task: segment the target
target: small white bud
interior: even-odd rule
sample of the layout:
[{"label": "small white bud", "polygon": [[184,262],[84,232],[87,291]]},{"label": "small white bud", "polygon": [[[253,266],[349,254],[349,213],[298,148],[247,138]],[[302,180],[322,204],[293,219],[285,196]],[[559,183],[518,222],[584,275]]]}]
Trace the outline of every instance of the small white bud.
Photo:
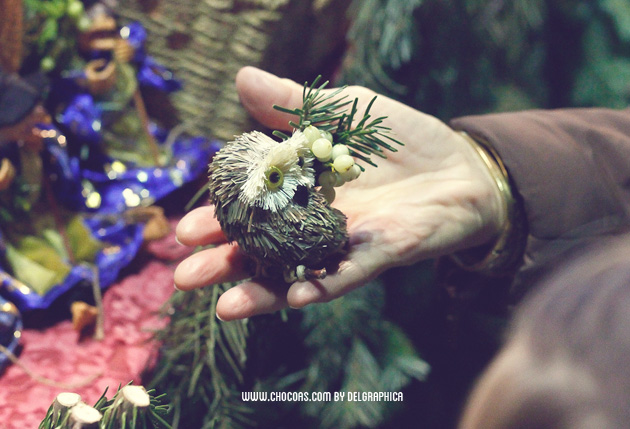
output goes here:
[{"label": "small white bud", "polygon": [[314,155],[319,161],[324,162],[331,160],[332,148],[332,143],[324,138],[319,138],[313,142],[311,149]]},{"label": "small white bud", "polygon": [[334,171],[326,170],[321,173],[318,177],[318,183],[320,186],[327,187],[333,187],[335,184],[337,180],[337,175]]},{"label": "small white bud", "polygon": [[335,160],[338,156],[343,155],[349,155],[350,153],[349,149],[346,145],[342,144],[337,144],[333,146],[332,151],[332,159]]},{"label": "small white bud", "polygon": [[333,165],[334,169],[339,173],[343,173],[349,170],[355,163],[353,158],[349,155],[340,155],[334,160]]},{"label": "small white bud", "polygon": [[308,141],[310,146],[311,145],[312,145],[314,141],[322,137],[320,131],[314,126],[310,125],[304,129],[303,133]]},{"label": "small white bud", "polygon": [[354,180],[358,178],[361,173],[361,168],[355,163],[350,169],[345,172],[341,173],[340,175],[344,181],[349,182]]},{"label": "small white bud", "polygon": [[325,198],[326,200],[329,204],[333,202],[335,198],[336,194],[335,188],[331,187],[321,187],[319,191]]}]

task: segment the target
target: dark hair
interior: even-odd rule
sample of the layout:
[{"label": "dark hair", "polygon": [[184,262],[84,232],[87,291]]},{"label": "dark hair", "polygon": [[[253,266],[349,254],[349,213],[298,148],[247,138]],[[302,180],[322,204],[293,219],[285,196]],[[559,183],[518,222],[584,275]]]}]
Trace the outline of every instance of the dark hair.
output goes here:
[{"label": "dark hair", "polygon": [[491,366],[471,398],[462,426],[467,427],[500,428],[613,428],[630,427],[630,233],[605,240],[574,253],[570,260],[556,269],[552,275],[542,282],[517,310],[507,345]]}]

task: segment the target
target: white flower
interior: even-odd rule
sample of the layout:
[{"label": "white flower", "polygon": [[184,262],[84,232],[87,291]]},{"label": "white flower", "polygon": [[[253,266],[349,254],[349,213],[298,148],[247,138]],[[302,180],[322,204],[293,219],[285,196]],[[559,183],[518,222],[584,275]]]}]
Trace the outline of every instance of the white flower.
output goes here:
[{"label": "white flower", "polygon": [[238,136],[235,143],[244,149],[238,151],[235,168],[247,168],[247,173],[238,198],[241,202],[275,212],[285,207],[294,196],[298,186],[313,187],[315,180],[312,166],[313,158],[308,148],[308,141],[302,132],[297,131],[288,139],[280,143],[265,134],[256,131]]}]

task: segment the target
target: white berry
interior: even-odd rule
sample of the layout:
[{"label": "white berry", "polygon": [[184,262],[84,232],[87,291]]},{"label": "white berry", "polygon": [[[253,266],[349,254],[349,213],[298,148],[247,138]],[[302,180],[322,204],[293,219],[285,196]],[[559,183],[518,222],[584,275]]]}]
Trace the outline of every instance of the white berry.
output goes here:
[{"label": "white berry", "polygon": [[349,149],[346,145],[342,144],[337,144],[333,146],[332,151],[332,159],[335,160],[338,156],[343,155],[349,155],[350,153]]},{"label": "white berry", "polygon": [[343,173],[349,170],[355,163],[353,158],[349,155],[340,155],[334,160],[333,165],[334,169],[339,173]]},{"label": "white berry", "polygon": [[361,173],[361,168],[356,164],[354,164],[351,168],[347,170],[347,171],[340,174],[341,176],[344,181],[349,182],[358,178]]},{"label": "white berry", "polygon": [[327,187],[333,187],[335,184],[337,180],[337,175],[334,171],[326,170],[321,173],[318,177],[318,183],[320,186]]},{"label": "white berry", "polygon": [[324,138],[328,140],[332,143],[333,141],[333,137],[331,133],[327,131],[323,130],[321,130],[320,133],[322,138]]},{"label": "white berry", "polygon": [[333,187],[321,187],[319,191],[325,198],[326,200],[329,204],[333,202],[335,198],[336,194],[336,192]]},{"label": "white berry", "polygon": [[320,138],[321,138],[321,134],[319,130],[315,127],[311,125],[310,125],[304,129],[303,133],[307,139],[309,143],[309,145],[312,145],[314,141]]},{"label": "white berry", "polygon": [[332,143],[328,140],[324,138],[319,138],[313,142],[311,149],[314,155],[319,161],[324,162],[331,160],[332,150]]}]

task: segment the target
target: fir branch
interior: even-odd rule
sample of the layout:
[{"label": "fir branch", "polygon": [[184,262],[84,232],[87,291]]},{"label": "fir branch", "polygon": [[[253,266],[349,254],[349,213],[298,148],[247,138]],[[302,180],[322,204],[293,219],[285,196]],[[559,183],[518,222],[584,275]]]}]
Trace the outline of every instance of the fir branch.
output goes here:
[{"label": "fir branch", "polygon": [[154,390],[146,390],[141,386],[135,386],[130,383],[123,387],[119,387],[112,399],[106,402],[98,401],[94,408],[101,412],[103,416],[100,427],[103,428],[124,428],[128,427],[131,429],[152,428],[171,429],[171,424],[164,420],[170,409],[170,405],[164,405],[160,402],[167,397],[166,395],[154,396]]},{"label": "fir branch", "polygon": [[157,366],[158,370],[149,385],[167,394],[173,401],[173,427],[189,427],[192,423],[199,427],[239,427],[247,425],[250,409],[240,403],[240,386],[243,380],[246,357],[246,341],[248,334],[247,321],[219,322],[215,315],[216,303],[220,295],[233,285],[225,283],[191,292],[174,294],[164,315],[170,317],[170,322],[166,327],[155,334],[155,339],[163,344],[161,360]]},{"label": "fir branch", "polygon": [[[325,82],[319,85],[322,76],[317,76],[311,84],[305,83],[303,89],[303,107],[292,109],[276,105],[272,107],[281,112],[299,117],[297,121],[289,121],[289,125],[302,131],[311,124],[321,130],[333,133],[334,144],[340,143],[348,146],[353,151],[352,155],[371,165],[376,166],[369,156],[373,155],[385,158],[384,150],[396,153],[397,149],[385,141],[403,145],[400,141],[390,135],[391,129],[380,124],[387,118],[383,116],[371,120],[370,111],[377,97],[373,97],[368,104],[362,117],[358,118],[358,98],[349,101],[347,95],[341,95],[346,86],[337,89],[328,93],[324,91],[329,82]],[[284,139],[289,138],[283,133],[274,131],[274,135]],[[364,155],[358,156],[357,152],[361,152]],[[347,112],[347,106],[351,106]]]},{"label": "fir branch", "polygon": [[[108,400],[106,396],[107,387],[93,407],[86,405],[78,394],[65,392],[58,394],[49,409],[43,421],[39,424],[39,429],[61,429],[78,427],[76,421],[81,421],[80,427],[97,427],[101,429],[144,429],[171,429],[171,425],[165,420],[169,410],[169,405],[161,404],[166,395],[154,396],[154,390],[146,391],[142,386],[134,386],[130,383],[123,388],[119,387],[113,398]],[[85,420],[89,416],[89,423]]]},{"label": "fir branch", "polygon": [[[308,364],[306,368],[284,376],[267,389],[280,390],[301,390],[307,392],[324,392],[339,391],[350,392],[399,391],[415,379],[423,379],[428,371],[428,366],[417,354],[410,341],[396,325],[383,319],[383,304],[385,297],[384,285],[376,280],[342,297],[328,303],[305,307],[302,311],[301,328]],[[341,428],[376,427],[384,422],[396,408],[396,404],[388,401],[374,402],[341,401],[321,402],[312,401],[301,404],[301,413],[318,420],[320,428]]]},{"label": "fir branch", "polygon": [[291,137],[281,131],[275,130],[272,132],[272,136],[273,135],[280,138],[282,140],[286,140],[290,138]]}]

